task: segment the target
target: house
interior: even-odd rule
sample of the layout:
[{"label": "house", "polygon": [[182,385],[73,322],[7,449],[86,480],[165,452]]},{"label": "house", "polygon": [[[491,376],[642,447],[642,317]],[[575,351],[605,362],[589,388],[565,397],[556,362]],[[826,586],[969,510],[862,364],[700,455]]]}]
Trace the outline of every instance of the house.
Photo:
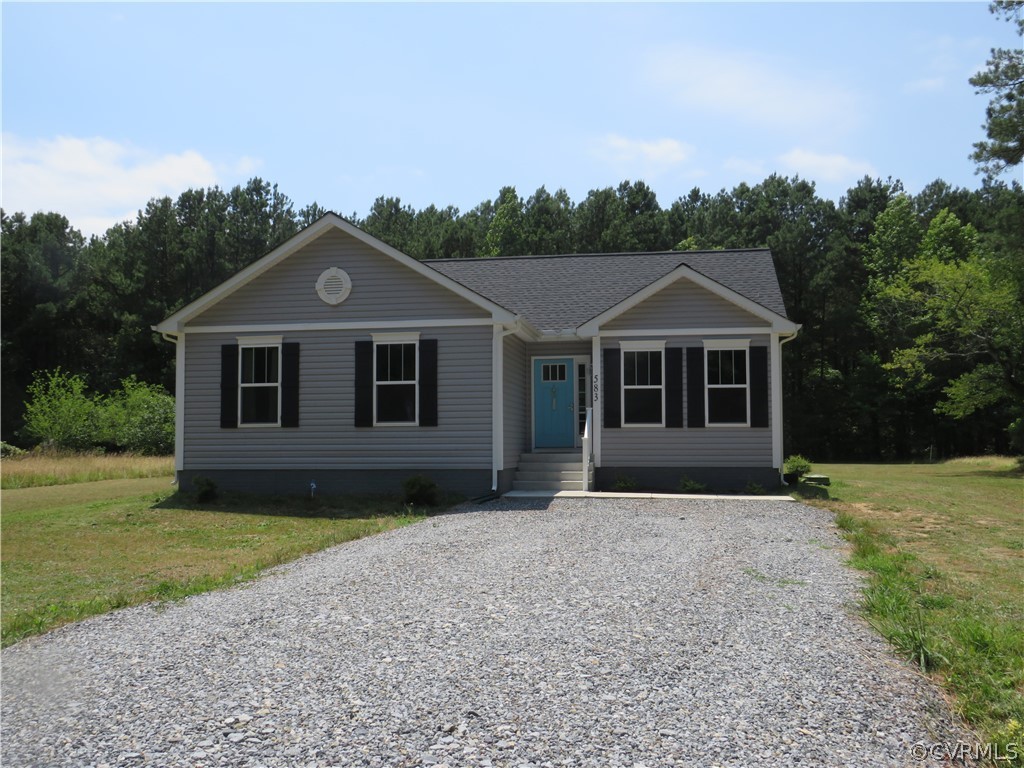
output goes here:
[{"label": "house", "polygon": [[781,348],[800,328],[787,318],[770,252],[763,249],[417,261],[329,213],[250,266],[153,327],[176,346],[176,473],[183,488],[200,475],[226,489],[289,493],[337,493],[393,490],[413,474],[424,473],[442,486],[472,496],[518,488],[608,488],[625,476],[644,488],[674,490],[684,476],[718,488],[741,488],[751,482],[776,487],[783,462]]}]

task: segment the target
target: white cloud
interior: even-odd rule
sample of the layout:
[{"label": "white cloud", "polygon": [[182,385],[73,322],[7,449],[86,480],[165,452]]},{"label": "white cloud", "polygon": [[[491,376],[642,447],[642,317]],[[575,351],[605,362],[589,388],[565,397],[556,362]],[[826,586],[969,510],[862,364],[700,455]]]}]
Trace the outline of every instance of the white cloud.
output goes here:
[{"label": "white cloud", "polygon": [[942,77],[932,77],[930,78],[923,78],[912,81],[905,84],[904,90],[908,92],[935,92],[943,89],[945,85],[945,79]]},{"label": "white cloud", "polygon": [[593,144],[593,154],[623,174],[649,178],[653,178],[668,170],[685,162],[693,156],[695,151],[691,145],[669,138],[650,140],[633,139],[612,133],[601,138]]},{"label": "white cloud", "polygon": [[667,91],[668,95],[693,113],[690,119],[699,119],[709,112],[763,128],[768,127],[788,131],[819,131],[826,126],[833,132],[849,126],[861,113],[857,95],[816,71],[798,70],[786,66],[784,62],[743,52],[688,46],[684,49],[654,52],[649,62],[652,81]]},{"label": "white cloud", "polygon": [[[84,138],[61,136],[54,139],[24,139],[9,132],[2,135],[2,204],[6,212],[20,211],[30,214],[39,211],[55,211],[63,214],[85,234],[101,234],[114,223],[132,218],[151,198],[167,195],[175,197],[188,188],[210,186],[218,183],[218,171],[210,161],[194,150],[186,150],[179,153],[157,154],[130,145],[98,137]],[[248,172],[258,164],[252,158],[242,158],[232,172]]]},{"label": "white cloud", "polygon": [[853,159],[841,154],[823,154],[799,148],[795,148],[779,157],[779,162],[790,172],[794,172],[807,179],[832,183],[853,183],[865,176],[877,177],[878,173],[870,163]]},{"label": "white cloud", "polygon": [[759,161],[753,161],[735,157],[729,157],[723,163],[723,168],[728,171],[738,173],[744,176],[749,180],[758,180],[768,175],[765,167],[763,163]]}]

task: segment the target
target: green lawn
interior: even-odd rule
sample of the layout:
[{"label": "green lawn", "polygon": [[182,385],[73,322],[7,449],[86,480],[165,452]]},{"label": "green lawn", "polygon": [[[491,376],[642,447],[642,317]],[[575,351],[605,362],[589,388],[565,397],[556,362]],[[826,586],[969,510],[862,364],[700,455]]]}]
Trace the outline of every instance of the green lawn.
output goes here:
[{"label": "green lawn", "polygon": [[950,460],[939,464],[858,464],[814,465],[814,471],[831,477],[831,486],[821,489],[801,484],[797,496],[836,512],[837,521],[853,545],[851,563],[870,574],[863,605],[865,616],[900,652],[938,680],[953,696],[954,706],[988,743],[1015,747],[1000,754],[1018,753],[1018,759],[1000,765],[1024,765],[1024,478],[1013,459],[993,457]]},{"label": "green lawn", "polygon": [[2,637],[3,645],[75,620],[123,606],[178,597],[223,586],[254,576],[262,569],[332,545],[408,524],[420,518],[394,499],[354,498],[303,500],[232,496],[201,506],[172,488],[168,477],[116,480],[4,490],[1,529],[3,544],[0,554]]}]

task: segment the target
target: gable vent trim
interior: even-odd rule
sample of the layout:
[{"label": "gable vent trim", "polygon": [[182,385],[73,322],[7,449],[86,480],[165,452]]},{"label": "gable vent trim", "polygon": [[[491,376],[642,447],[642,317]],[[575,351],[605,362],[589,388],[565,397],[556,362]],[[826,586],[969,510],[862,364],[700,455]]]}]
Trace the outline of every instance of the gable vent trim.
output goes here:
[{"label": "gable vent trim", "polygon": [[352,281],[348,274],[340,268],[333,267],[325,270],[319,277],[316,284],[316,290],[321,300],[330,305],[338,305],[348,298],[352,289]]}]

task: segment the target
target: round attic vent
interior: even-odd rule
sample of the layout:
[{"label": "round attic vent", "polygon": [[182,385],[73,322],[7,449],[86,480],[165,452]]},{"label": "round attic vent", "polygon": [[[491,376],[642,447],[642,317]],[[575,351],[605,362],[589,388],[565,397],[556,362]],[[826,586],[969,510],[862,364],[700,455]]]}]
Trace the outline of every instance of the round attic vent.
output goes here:
[{"label": "round attic vent", "polygon": [[316,284],[316,290],[320,298],[327,304],[336,305],[344,301],[350,294],[352,287],[351,279],[345,271],[339,268],[327,268],[320,276]]}]

